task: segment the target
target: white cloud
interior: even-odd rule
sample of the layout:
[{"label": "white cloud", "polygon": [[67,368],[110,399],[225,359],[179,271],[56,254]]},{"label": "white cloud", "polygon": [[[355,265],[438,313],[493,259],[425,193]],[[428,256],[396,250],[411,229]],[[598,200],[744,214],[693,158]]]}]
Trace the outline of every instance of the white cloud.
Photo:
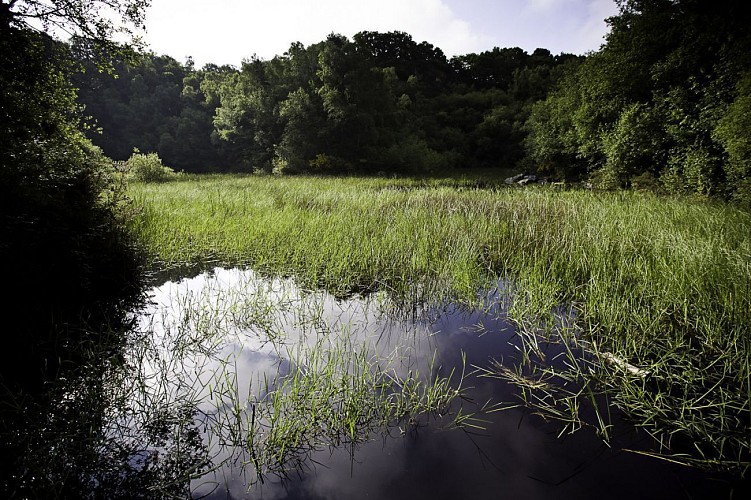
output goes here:
[{"label": "white cloud", "polygon": [[449,56],[489,50],[495,46],[504,47],[519,46],[530,52],[539,46],[549,48],[553,53],[566,52],[582,53],[599,48],[605,31],[604,18],[614,14],[617,9],[613,0],[272,0],[154,0],[148,12],[146,40],[157,54],[168,54],[182,61],[190,54],[199,66],[209,62],[239,65],[242,59],[256,54],[265,59],[284,53],[294,41],[308,45],[322,41],[332,32],[351,37],[360,30],[408,32],[417,42],[426,41],[440,48]]},{"label": "white cloud", "polygon": [[529,0],[530,8],[532,11],[542,12],[546,11],[560,7],[563,3],[567,3],[566,0]]},{"label": "white cloud", "polygon": [[307,0],[251,0],[247,1],[231,0],[154,0],[147,17],[148,32],[146,38],[154,52],[168,54],[179,59],[192,55],[199,66],[206,62],[239,64],[242,59],[255,54],[267,59],[286,51],[292,42],[299,41],[306,45],[321,41],[330,33],[335,32],[350,37],[361,30],[408,32],[418,42],[427,41],[441,48],[448,54],[463,53],[476,49],[485,41],[473,33],[470,25],[457,17],[442,0],[324,0],[313,1]]},{"label": "white cloud", "polygon": [[516,13],[514,23],[505,23],[501,46],[512,46],[517,45],[530,52],[539,47],[547,48],[554,53],[566,52],[580,54],[598,49],[603,42],[603,37],[608,29],[603,19],[617,13],[617,6],[613,0],[504,0],[506,11]]}]

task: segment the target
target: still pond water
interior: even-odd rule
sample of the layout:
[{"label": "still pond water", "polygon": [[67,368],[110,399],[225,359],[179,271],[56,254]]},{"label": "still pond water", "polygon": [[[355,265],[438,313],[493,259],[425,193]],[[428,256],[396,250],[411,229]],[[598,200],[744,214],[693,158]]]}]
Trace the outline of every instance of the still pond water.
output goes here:
[{"label": "still pond water", "polygon": [[[268,280],[249,270],[217,269],[191,278],[167,282],[151,290],[149,306],[139,315],[139,330],[149,345],[132,350],[130,362],[139,367],[139,383],[143,387],[133,404],[142,407],[186,404],[196,410],[192,417],[211,463],[202,477],[191,480],[191,493],[196,498],[424,499],[581,498],[728,498],[729,486],[712,475],[624,450],[651,450],[651,438],[613,415],[613,437],[608,447],[593,431],[586,429],[559,437],[562,427],[517,406],[519,390],[501,380],[481,375],[477,368],[491,368],[496,363],[510,364],[520,359],[519,336],[507,316],[508,302],[500,285],[477,299],[480,306],[471,310],[448,303],[404,309],[383,293],[340,300],[323,291],[300,290],[292,279]],[[398,385],[413,380],[461,383],[461,393],[443,408],[409,419],[391,419],[389,426],[362,417],[348,440],[328,427],[297,434],[282,469],[257,458],[274,425],[282,426],[284,411],[295,413],[293,405],[274,414],[271,393],[295,390],[284,384],[295,373],[313,374],[316,370],[328,372],[330,379],[348,379],[340,388],[358,386],[353,372],[377,374],[371,381],[389,380]],[[298,427],[315,420],[306,407],[293,417]],[[353,394],[365,406],[384,388]],[[475,414],[470,426],[456,427],[456,414]],[[547,358],[553,358],[560,347],[550,345]]]}]

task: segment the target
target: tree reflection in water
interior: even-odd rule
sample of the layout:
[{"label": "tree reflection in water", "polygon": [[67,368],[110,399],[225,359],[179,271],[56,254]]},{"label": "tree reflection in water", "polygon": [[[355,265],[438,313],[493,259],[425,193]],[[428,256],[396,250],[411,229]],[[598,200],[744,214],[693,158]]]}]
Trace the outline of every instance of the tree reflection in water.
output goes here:
[{"label": "tree reflection in water", "polygon": [[89,346],[77,353],[79,363],[63,363],[56,377],[44,381],[45,390],[35,393],[5,390],[2,396],[3,478],[2,487],[8,498],[160,498],[189,496],[190,479],[206,472],[210,463],[204,443],[194,418],[195,410],[193,402],[166,402],[146,408],[135,408],[132,404],[141,389],[136,367],[124,362],[122,333],[110,332],[100,336],[96,346]]}]

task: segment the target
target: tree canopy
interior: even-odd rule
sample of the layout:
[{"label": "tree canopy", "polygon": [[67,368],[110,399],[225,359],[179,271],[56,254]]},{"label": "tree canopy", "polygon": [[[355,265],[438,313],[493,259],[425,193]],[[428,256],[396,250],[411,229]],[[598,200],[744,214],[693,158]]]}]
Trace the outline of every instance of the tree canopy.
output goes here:
[{"label": "tree canopy", "polygon": [[80,99],[103,132],[89,137],[115,159],[125,159],[133,149],[158,152],[168,165],[188,171],[259,170],[287,173],[305,172],[326,173],[395,171],[417,173],[469,166],[512,167],[524,156],[522,142],[526,133],[523,126],[532,103],[544,97],[561,73],[559,67],[579,57],[564,54],[557,56],[542,48],[529,55],[521,49],[499,49],[448,60],[441,50],[426,42],[417,43],[405,32],[362,32],[349,39],[336,33],[309,47],[294,42],[285,53],[270,60],[252,58],[243,62],[240,68],[209,66],[196,70],[189,59],[184,65],[166,56],[146,54],[139,61],[117,64],[118,79],[88,71],[79,81]]},{"label": "tree canopy", "polygon": [[[98,380],[107,362],[87,366],[86,358],[97,349],[106,351],[105,357],[116,357],[124,342],[123,330],[128,326],[128,314],[141,299],[142,279],[140,254],[126,226],[124,199],[110,160],[84,136],[81,109],[71,77],[79,67],[68,47],[53,36],[64,32],[89,37],[90,59],[127,48],[111,40],[121,29],[104,10],[120,12],[131,28],[141,24],[143,2],[119,1],[1,1],[0,5],[0,245],[0,260],[5,263],[4,276],[9,292],[2,301],[4,347],[0,356],[0,470],[0,489],[18,497],[91,497],[95,474],[107,478],[94,468],[105,461],[101,423],[106,407],[101,391],[91,388],[96,404],[87,404],[85,390],[76,390],[75,404],[85,408],[85,417],[73,422],[60,406],[49,409],[63,381]],[[53,420],[65,425],[67,447],[48,441]],[[104,491],[117,482],[100,481],[94,486]],[[55,462],[54,454],[67,457],[64,462]]]},{"label": "tree canopy", "polygon": [[144,27],[145,10],[150,4],[151,0],[0,0],[0,21],[5,27],[25,28],[37,26],[50,35],[61,34],[89,39],[113,47],[118,46],[113,39],[115,34],[123,34],[132,39],[136,31]]},{"label": "tree canopy", "polygon": [[751,18],[740,2],[725,0],[710,2],[695,0],[625,0],[619,2],[620,13],[609,20],[611,30],[602,49],[571,69],[545,101],[535,106],[528,125],[530,133],[527,143],[529,155],[540,167],[571,176],[589,175],[602,187],[615,188],[651,185],[672,193],[692,193],[729,198],[748,205],[751,199],[748,183],[751,159],[748,155],[750,130],[744,116],[748,101],[748,79],[751,69],[751,35],[748,29]]},{"label": "tree canopy", "polygon": [[0,257],[7,264],[6,277],[15,289],[3,302],[9,333],[0,371],[0,382],[8,388],[20,383],[28,390],[38,383],[43,372],[53,373],[68,355],[58,350],[66,343],[56,339],[59,334],[71,340],[84,332],[73,325],[86,321],[93,327],[99,321],[116,323],[117,314],[139,295],[136,273],[138,259],[123,223],[111,162],[85,138],[81,125],[81,109],[70,77],[76,66],[67,46],[28,24],[37,19],[46,28],[57,27],[101,37],[100,41],[109,43],[116,27],[109,21],[98,18],[101,6],[116,9],[133,22],[142,19],[139,9],[144,2],[22,1],[3,1],[0,20],[0,205],[0,230],[3,235]]}]

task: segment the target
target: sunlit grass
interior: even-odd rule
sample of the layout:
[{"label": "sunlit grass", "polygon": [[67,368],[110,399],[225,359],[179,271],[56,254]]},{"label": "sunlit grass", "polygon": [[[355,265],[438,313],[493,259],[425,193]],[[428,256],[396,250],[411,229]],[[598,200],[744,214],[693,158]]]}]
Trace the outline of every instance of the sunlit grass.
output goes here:
[{"label": "sunlit grass", "polygon": [[[751,255],[751,216],[731,207],[699,201],[663,198],[637,193],[606,193],[544,189],[476,189],[473,180],[237,177],[217,176],[191,178],[159,185],[134,184],[129,191],[143,212],[135,228],[160,265],[169,268],[208,262],[249,266],[268,274],[293,275],[306,287],[323,287],[339,295],[384,289],[407,300],[436,300],[447,296],[470,302],[485,284],[500,277],[509,281],[514,298],[511,315],[530,331],[557,306],[572,307],[576,335],[599,360],[604,352],[650,373],[648,377],[621,376],[619,368],[604,362],[575,369],[588,385],[609,394],[611,403],[623,409],[670,449],[669,436],[681,435],[696,443],[691,453],[706,461],[747,462],[751,443]],[[583,398],[566,399],[572,408]]]}]

